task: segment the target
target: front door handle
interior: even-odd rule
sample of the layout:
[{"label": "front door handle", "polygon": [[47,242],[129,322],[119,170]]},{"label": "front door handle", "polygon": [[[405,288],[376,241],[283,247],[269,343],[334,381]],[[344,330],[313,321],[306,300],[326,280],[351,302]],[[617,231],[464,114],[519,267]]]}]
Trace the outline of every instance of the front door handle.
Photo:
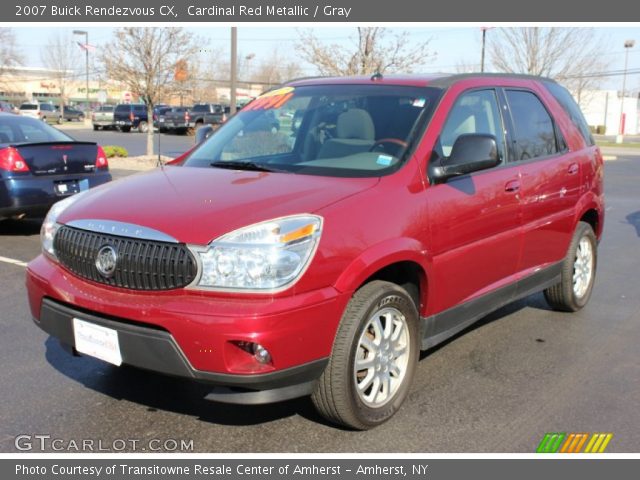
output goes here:
[{"label": "front door handle", "polygon": [[514,192],[518,192],[520,189],[520,181],[518,180],[512,180],[508,182],[507,182],[505,186],[505,192],[514,193]]},{"label": "front door handle", "polygon": [[568,174],[570,175],[574,175],[578,173],[579,171],[579,165],[576,163],[572,163],[568,168]]}]

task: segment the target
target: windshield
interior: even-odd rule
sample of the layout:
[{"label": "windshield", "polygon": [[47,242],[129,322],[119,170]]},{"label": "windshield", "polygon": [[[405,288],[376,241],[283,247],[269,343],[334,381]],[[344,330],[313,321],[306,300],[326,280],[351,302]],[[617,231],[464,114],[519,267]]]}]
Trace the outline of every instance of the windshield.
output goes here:
[{"label": "windshield", "polygon": [[323,86],[286,87],[264,94],[246,106],[189,156],[184,165],[188,166],[247,169],[334,176],[364,177],[385,175],[394,171],[400,166],[416,135],[429,117],[440,90],[433,88],[386,85],[321,85]]}]

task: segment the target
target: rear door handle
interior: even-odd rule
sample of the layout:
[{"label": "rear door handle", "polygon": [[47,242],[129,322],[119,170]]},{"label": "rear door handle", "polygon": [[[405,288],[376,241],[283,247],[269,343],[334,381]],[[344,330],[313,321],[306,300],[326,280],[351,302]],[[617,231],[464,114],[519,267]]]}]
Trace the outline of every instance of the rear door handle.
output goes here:
[{"label": "rear door handle", "polygon": [[572,163],[568,168],[568,174],[570,175],[574,175],[578,173],[579,171],[579,165],[576,163]]},{"label": "rear door handle", "polygon": [[505,186],[505,192],[513,193],[514,192],[518,192],[520,189],[520,184],[519,180],[514,180],[507,182]]}]

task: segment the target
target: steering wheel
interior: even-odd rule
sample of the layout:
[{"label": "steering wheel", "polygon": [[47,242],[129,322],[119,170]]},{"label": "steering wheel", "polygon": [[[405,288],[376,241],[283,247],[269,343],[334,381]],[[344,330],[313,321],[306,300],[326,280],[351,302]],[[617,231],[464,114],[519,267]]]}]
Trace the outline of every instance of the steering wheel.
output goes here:
[{"label": "steering wheel", "polygon": [[409,145],[404,141],[398,138],[394,138],[390,137],[388,138],[383,138],[375,141],[371,148],[370,147],[370,151],[374,151],[379,145],[390,144],[391,144],[405,148]]}]

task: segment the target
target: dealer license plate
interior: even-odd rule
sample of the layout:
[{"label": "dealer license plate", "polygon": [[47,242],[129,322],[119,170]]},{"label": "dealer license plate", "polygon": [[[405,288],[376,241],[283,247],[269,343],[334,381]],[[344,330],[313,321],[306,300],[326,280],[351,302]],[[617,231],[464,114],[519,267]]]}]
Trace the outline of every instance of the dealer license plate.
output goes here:
[{"label": "dealer license plate", "polygon": [[94,357],[118,366],[122,365],[122,360],[117,331],[112,329],[93,324],[77,318],[73,318],[73,327],[74,331],[75,347],[78,352]]}]

